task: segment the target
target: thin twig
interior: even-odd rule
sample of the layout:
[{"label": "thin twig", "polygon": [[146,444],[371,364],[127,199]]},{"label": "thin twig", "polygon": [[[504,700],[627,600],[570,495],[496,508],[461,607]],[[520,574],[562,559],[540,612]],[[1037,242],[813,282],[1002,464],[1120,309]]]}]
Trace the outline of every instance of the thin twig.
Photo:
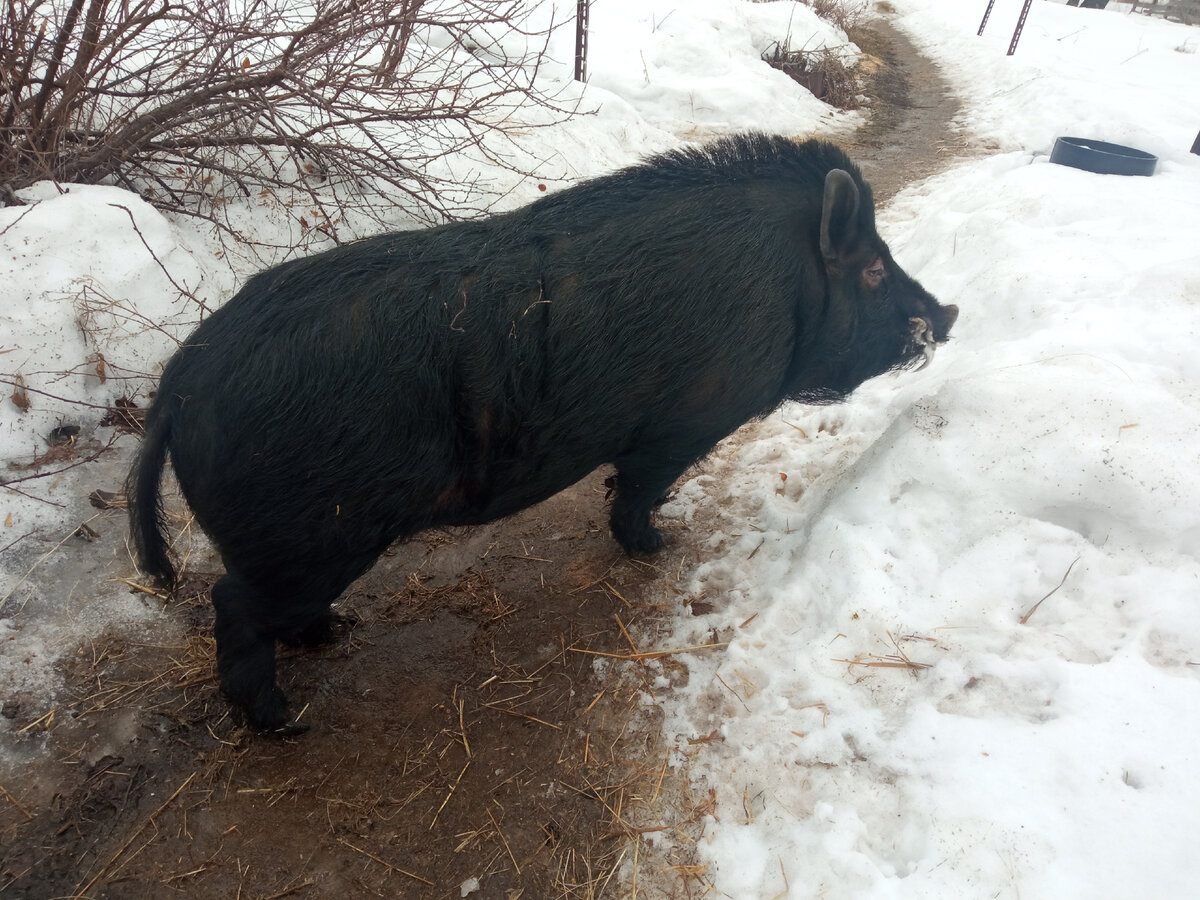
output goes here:
[{"label": "thin twig", "polygon": [[1018,619],[1020,624],[1025,625],[1034,613],[1042,603],[1062,587],[1074,566],[1081,558],[1081,556],[1077,556],[1068,567],[1058,585],[1049,592],[1038,601],[1023,615]]},{"label": "thin twig", "polygon": [[180,294],[187,297],[197,304],[205,313],[211,312],[207,305],[192,292],[178,284],[151,247],[138,226],[133,214],[129,208],[121,204],[111,203],[108,206],[125,211],[130,220],[134,230],[151,257],[173,286]]},{"label": "thin twig", "polygon": [[[61,541],[36,560],[21,579],[0,599],[0,610],[2,610],[15,591],[23,585],[37,568],[54,553],[58,551],[63,545],[77,534],[80,526],[75,526]],[[96,513],[84,522],[85,525],[102,516],[102,513]]]},{"label": "thin twig", "polygon": [[29,820],[34,817],[32,813],[25,809],[7,789],[0,785],[0,793],[3,793],[6,798]]},{"label": "thin twig", "polygon": [[284,889],[276,893],[263,898],[261,900],[276,900],[294,893],[299,890],[310,887],[315,886],[315,880],[309,878],[303,882]]},{"label": "thin twig", "polygon": [[3,236],[7,231],[15,226],[30,212],[38,206],[43,201],[37,201],[30,205],[12,222],[7,225],[4,229],[0,230],[0,236]]},{"label": "thin twig", "polygon": [[551,728],[557,730],[561,730],[560,726],[531,715],[525,714],[511,709],[488,703],[484,703],[483,706],[511,715],[515,717],[522,718]]},{"label": "thin twig", "polygon": [[101,869],[81,888],[77,888],[72,900],[81,900],[91,888],[108,870],[155,818],[169,806],[190,783],[195,777],[196,773],[192,772],[172,795],[149,816],[124,843]]},{"label": "thin twig", "polygon": [[339,836],[338,842],[384,866],[388,869],[392,871],[418,881],[428,886],[434,886],[434,882],[416,874],[393,865],[373,854],[352,844]]},{"label": "thin twig", "polygon": [[138,583],[128,578],[117,576],[110,580],[125,584],[140,592],[145,593],[165,601],[170,599],[169,595],[150,587]]},{"label": "thin twig", "polygon": [[111,408],[107,405],[94,404],[82,400],[63,397],[56,395],[4,377],[0,377],[0,384],[23,389],[24,391],[33,393],[76,406],[94,409],[108,412]]},{"label": "thin twig", "polygon": [[639,651],[632,637],[618,615],[614,613],[614,618],[616,621],[621,632],[629,644],[631,649],[635,655],[639,654]]},{"label": "thin twig", "polygon": [[434,816],[429,826],[429,830],[432,830],[439,816],[455,792],[471,763],[469,758],[463,767]]},{"label": "thin twig", "polygon": [[517,875],[521,875],[521,869],[499,824],[492,813],[491,808],[486,808],[488,815],[496,829],[496,831],[502,842],[514,866]]},{"label": "thin twig", "polygon": [[678,648],[629,654],[623,654],[591,650],[580,648],[570,648],[573,652],[622,660],[642,660],[659,658],[683,653],[706,649],[713,649],[728,646],[729,642],[726,641]]}]

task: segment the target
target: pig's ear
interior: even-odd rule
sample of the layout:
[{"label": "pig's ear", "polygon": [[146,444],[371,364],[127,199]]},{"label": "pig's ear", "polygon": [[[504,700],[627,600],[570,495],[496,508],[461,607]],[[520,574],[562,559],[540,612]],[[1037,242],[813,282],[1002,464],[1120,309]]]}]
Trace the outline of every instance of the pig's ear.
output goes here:
[{"label": "pig's ear", "polygon": [[835,168],[829,171],[825,179],[820,237],[820,248],[823,256],[827,261],[834,262],[842,258],[852,250],[858,236],[858,211],[860,196],[857,186],[851,176],[844,170]]}]

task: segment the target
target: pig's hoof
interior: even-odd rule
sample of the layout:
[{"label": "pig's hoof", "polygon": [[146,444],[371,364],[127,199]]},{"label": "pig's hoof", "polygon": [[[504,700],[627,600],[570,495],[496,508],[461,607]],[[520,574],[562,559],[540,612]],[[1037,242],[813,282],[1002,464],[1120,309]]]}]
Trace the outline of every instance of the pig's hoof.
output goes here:
[{"label": "pig's hoof", "polygon": [[614,536],[629,556],[642,555],[650,555],[660,551],[664,544],[664,539],[660,531],[648,523],[639,528],[633,529],[613,527]]},{"label": "pig's hoof", "polygon": [[251,728],[262,734],[282,737],[308,730],[308,725],[299,726],[299,731],[291,730],[296,724],[288,717],[286,696],[278,687],[273,684],[263,690],[249,703],[242,703],[237,693],[226,690],[227,696],[244,709],[247,722]]},{"label": "pig's hoof", "polygon": [[664,538],[660,531],[653,527],[648,527],[645,531],[638,536],[638,540],[629,548],[630,552],[648,555],[656,553],[661,550],[665,542]]},{"label": "pig's hoof", "polygon": [[338,641],[347,636],[358,623],[358,619],[352,616],[338,613],[325,615],[296,632],[280,636],[281,642],[293,647],[314,648],[324,646]]},{"label": "pig's hoof", "polygon": [[265,738],[282,739],[300,735],[310,730],[310,725],[293,721],[279,727],[266,731],[261,732]]}]

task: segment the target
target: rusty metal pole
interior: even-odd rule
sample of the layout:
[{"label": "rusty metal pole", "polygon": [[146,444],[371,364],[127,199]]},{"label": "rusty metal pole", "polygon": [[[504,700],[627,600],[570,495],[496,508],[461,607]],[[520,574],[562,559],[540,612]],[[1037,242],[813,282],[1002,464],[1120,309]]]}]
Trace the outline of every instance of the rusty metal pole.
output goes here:
[{"label": "rusty metal pole", "polygon": [[590,0],[577,0],[577,14],[575,68],[574,76],[576,81],[587,82],[587,57],[588,23]]},{"label": "rusty metal pole", "polygon": [[1013,55],[1023,29],[1032,4],[1033,0],[1025,0],[1023,7],[1007,52],[1008,57]]},{"label": "rusty metal pole", "polygon": [[983,33],[993,8],[995,0],[989,0],[978,31],[976,36],[981,36]]}]

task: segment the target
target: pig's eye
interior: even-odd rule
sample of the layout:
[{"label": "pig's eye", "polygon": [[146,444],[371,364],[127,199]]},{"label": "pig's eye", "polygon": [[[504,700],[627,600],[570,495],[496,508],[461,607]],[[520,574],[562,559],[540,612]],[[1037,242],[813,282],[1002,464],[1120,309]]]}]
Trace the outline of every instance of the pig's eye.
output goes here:
[{"label": "pig's eye", "polygon": [[870,289],[877,289],[885,282],[886,272],[881,260],[878,259],[863,271],[862,276],[864,286]]}]

